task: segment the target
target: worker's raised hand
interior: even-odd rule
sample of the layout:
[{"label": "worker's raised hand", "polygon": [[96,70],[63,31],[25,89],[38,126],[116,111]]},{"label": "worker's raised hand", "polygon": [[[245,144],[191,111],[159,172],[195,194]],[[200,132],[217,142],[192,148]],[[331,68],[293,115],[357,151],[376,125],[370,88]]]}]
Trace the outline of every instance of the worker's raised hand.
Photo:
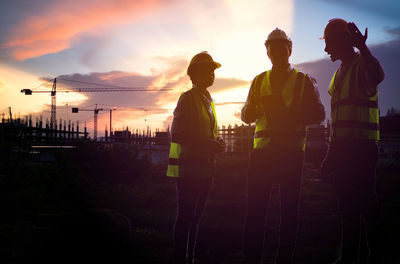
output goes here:
[{"label": "worker's raised hand", "polygon": [[362,34],[356,25],[352,22],[347,24],[351,35],[353,39],[353,43],[356,48],[360,50],[361,50],[366,47],[366,42],[368,35],[368,28],[365,29],[365,31],[364,35]]}]

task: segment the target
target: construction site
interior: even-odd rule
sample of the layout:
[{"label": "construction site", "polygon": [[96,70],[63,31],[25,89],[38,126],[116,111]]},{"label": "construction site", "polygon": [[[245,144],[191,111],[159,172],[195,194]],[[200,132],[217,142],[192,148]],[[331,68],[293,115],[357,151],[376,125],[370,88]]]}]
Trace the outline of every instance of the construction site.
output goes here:
[{"label": "construction site", "polygon": [[[100,262],[120,256],[120,263],[168,263],[171,258],[172,229],[176,207],[174,182],[165,176],[169,150],[170,132],[134,130],[116,131],[99,138],[89,134],[85,125],[65,120],[53,123],[37,118],[12,118],[11,108],[9,114],[3,116],[0,126],[1,152],[1,191],[0,256],[4,263],[68,263],[78,256],[87,261],[96,259]],[[226,143],[226,150],[217,156],[215,177],[201,230],[201,235],[198,248],[204,263],[237,263],[240,254],[242,227],[245,215],[245,177],[250,153],[253,147],[254,126],[236,126],[219,127],[218,133]],[[340,220],[332,185],[319,177],[319,167],[328,147],[330,127],[326,125],[308,127],[301,199],[301,220],[295,258],[298,263],[328,263],[335,258],[340,241]],[[397,192],[399,187],[400,117],[397,113],[381,117],[380,161],[377,171],[384,218],[384,225],[387,232],[387,249],[397,257],[394,241],[399,234],[397,212],[399,204]],[[273,260],[274,246],[278,238],[279,214],[279,191],[275,185],[269,207],[275,213],[268,216],[266,224],[267,228],[265,259]],[[366,246],[359,249],[366,252]]]},{"label": "construction site", "polygon": [[[41,116],[13,116],[11,106],[2,116],[0,127],[1,162],[0,187],[2,215],[0,225],[0,259],[5,263],[69,263],[79,258],[79,262],[118,263],[170,263],[172,258],[172,230],[176,209],[175,182],[165,176],[168,163],[171,138],[169,129],[133,128],[113,131],[112,114],[119,106],[104,108],[97,104],[89,108],[72,107],[71,114],[78,114],[84,111],[93,113],[93,127],[91,134],[85,122],[57,119],[56,96],[57,92],[70,92],[71,88],[57,90],[57,78],[49,81],[52,89],[24,89],[20,92],[28,96],[34,93],[47,93],[51,94],[50,119],[45,119]],[[254,125],[239,125],[217,127],[217,133],[225,143],[225,150],[216,157],[215,176],[200,233],[198,252],[202,263],[238,263],[241,255],[242,231],[246,208],[246,176],[249,158],[253,148]],[[321,177],[319,168],[326,154],[330,139],[330,121],[324,124],[309,126],[306,135],[306,145],[301,192],[300,221],[295,257],[296,263],[331,263],[336,257],[340,242],[340,215],[332,183]],[[377,190],[381,198],[388,253],[389,258],[396,262],[398,258],[394,242],[400,234],[397,213],[400,203],[397,193],[400,183],[398,176],[400,165],[400,114],[394,109],[380,119],[379,163],[377,169],[378,183]],[[271,196],[270,213],[266,220],[265,263],[273,263],[275,249],[279,235],[280,210],[279,205],[279,187],[274,185]],[[79,92],[152,92],[148,89],[122,87],[103,87],[97,83],[88,88],[79,87]],[[99,136],[97,119],[100,111],[109,111],[109,125],[104,132],[104,136]],[[367,245],[361,245],[360,250],[361,261],[367,260]]]}]

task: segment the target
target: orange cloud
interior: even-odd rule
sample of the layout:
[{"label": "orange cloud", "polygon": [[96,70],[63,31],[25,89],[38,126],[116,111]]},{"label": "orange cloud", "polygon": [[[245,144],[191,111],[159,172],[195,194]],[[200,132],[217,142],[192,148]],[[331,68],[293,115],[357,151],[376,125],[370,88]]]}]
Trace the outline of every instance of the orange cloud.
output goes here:
[{"label": "orange cloud", "polygon": [[3,47],[9,49],[14,58],[18,60],[23,60],[36,57],[50,53],[55,53],[68,48],[76,41],[78,41],[79,35],[101,27],[105,27],[120,23],[125,23],[139,18],[144,15],[151,13],[154,10],[170,3],[170,1],[156,0],[88,0],[78,4],[74,1],[58,1],[47,8],[43,9],[42,13],[33,15],[21,21],[13,30],[7,42],[3,43]]},{"label": "orange cloud", "polygon": [[137,75],[136,73],[123,72],[119,71],[111,71],[113,72],[106,73],[102,75],[99,76],[100,79],[104,81],[113,81],[113,80],[125,77],[129,77]]}]

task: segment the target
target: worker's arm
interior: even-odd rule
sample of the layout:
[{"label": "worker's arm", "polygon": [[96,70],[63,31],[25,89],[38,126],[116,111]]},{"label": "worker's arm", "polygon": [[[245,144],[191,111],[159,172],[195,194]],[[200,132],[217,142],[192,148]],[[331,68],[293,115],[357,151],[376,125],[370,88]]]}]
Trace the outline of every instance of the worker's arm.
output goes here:
[{"label": "worker's arm", "polygon": [[249,93],[246,101],[241,111],[241,120],[246,123],[250,124],[254,122],[263,115],[262,110],[259,103],[259,98],[256,94],[256,80],[259,78],[255,78],[253,81],[249,90]]},{"label": "worker's arm", "polygon": [[178,100],[177,105],[174,111],[174,116],[171,129],[171,133],[172,141],[187,145],[191,143],[192,140],[188,137],[191,135],[190,127],[191,128],[190,122],[191,118],[191,105],[192,105],[191,101],[192,99],[189,93],[183,93]]},{"label": "worker's arm", "polygon": [[300,111],[299,112],[300,115],[299,120],[302,126],[303,125],[319,124],[324,121],[325,117],[325,110],[323,105],[321,101],[316,80],[312,77],[306,75],[305,79],[304,90],[303,98]]},{"label": "worker's arm", "polygon": [[385,75],[383,69],[380,64],[378,60],[374,57],[367,46],[360,50],[360,51],[362,58],[362,62],[361,67],[364,68],[364,75],[371,86],[376,86],[381,83],[384,79]]},{"label": "worker's arm", "polygon": [[384,78],[384,73],[382,68],[379,62],[371,53],[366,46],[364,50],[360,51],[362,58],[358,74],[359,78],[359,84],[358,86],[361,92],[370,97],[376,95],[377,91],[378,84],[382,82]]},{"label": "worker's arm", "polygon": [[359,73],[362,73],[361,77],[364,81],[360,87],[368,96],[373,96],[376,92],[376,86],[384,80],[385,75],[383,69],[380,64],[378,60],[374,57],[369,49],[366,44],[366,40],[368,36],[368,28],[365,29],[365,35],[362,34],[354,23],[349,23],[349,28],[353,38],[354,46],[359,50],[362,57],[362,62],[360,66]]},{"label": "worker's arm", "polygon": [[198,156],[200,157],[214,153],[222,151],[224,148],[223,142],[220,140],[215,140],[211,138],[206,138],[199,136],[196,130],[195,131],[196,124],[194,124],[194,119],[196,116],[196,108],[192,106],[194,106],[194,99],[190,93],[186,92],[181,95],[179,99],[176,107],[174,111],[174,116],[171,130],[172,142],[176,142],[186,146],[190,153],[190,156],[194,157]]}]

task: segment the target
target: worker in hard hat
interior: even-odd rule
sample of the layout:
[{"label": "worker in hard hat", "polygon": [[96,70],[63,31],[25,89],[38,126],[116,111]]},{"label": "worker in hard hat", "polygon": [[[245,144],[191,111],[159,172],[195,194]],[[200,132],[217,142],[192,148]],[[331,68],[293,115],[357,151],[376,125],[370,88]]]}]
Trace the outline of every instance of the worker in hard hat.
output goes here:
[{"label": "worker in hard hat", "polygon": [[325,118],[325,111],[321,102],[315,79],[308,75],[299,71],[291,66],[289,59],[292,52],[292,41],[283,30],[277,28],[269,34],[265,44],[268,56],[272,64],[272,68],[256,76],[252,82],[246,102],[241,112],[241,119],[246,123],[256,123],[254,138],[254,148],[252,152],[248,170],[247,181],[248,195],[247,216],[244,230],[243,243],[243,253],[248,263],[260,263],[262,258],[266,210],[268,206],[272,184],[277,183],[280,189],[280,204],[281,212],[280,235],[278,250],[276,257],[276,263],[292,263],[293,254],[295,247],[298,219],[299,198],[305,145],[306,125],[321,123]]},{"label": "worker in hard hat", "polygon": [[221,66],[206,52],[201,52],[193,57],[186,71],[192,81],[193,87],[181,95],[175,109],[171,132],[172,136],[167,176],[175,178],[177,190],[177,200],[178,206],[176,220],[174,228],[174,263],[180,263],[193,262],[198,226],[207,198],[213,178],[214,160],[215,153],[225,150],[225,145],[217,133],[217,121],[214,102],[207,90],[214,82],[214,70]]},{"label": "worker in hard hat", "polygon": [[[384,72],[379,62],[371,53],[366,45],[367,29],[363,35],[354,23],[350,23],[342,19],[335,18],[329,21],[324,31],[325,50],[330,56],[332,61],[340,60],[341,64],[335,73],[330,84],[329,91],[331,98],[331,118],[332,122],[331,135],[331,140],[328,153],[322,166],[322,175],[333,179],[339,204],[342,214],[342,241],[341,258],[335,263],[356,263],[358,256],[361,217],[364,220],[370,253],[370,263],[381,263],[382,253],[380,248],[382,232],[380,226],[378,200],[375,187],[375,169],[378,159],[378,151],[376,143],[379,139],[378,84],[384,80]],[[353,49],[358,48],[358,53]]]}]

